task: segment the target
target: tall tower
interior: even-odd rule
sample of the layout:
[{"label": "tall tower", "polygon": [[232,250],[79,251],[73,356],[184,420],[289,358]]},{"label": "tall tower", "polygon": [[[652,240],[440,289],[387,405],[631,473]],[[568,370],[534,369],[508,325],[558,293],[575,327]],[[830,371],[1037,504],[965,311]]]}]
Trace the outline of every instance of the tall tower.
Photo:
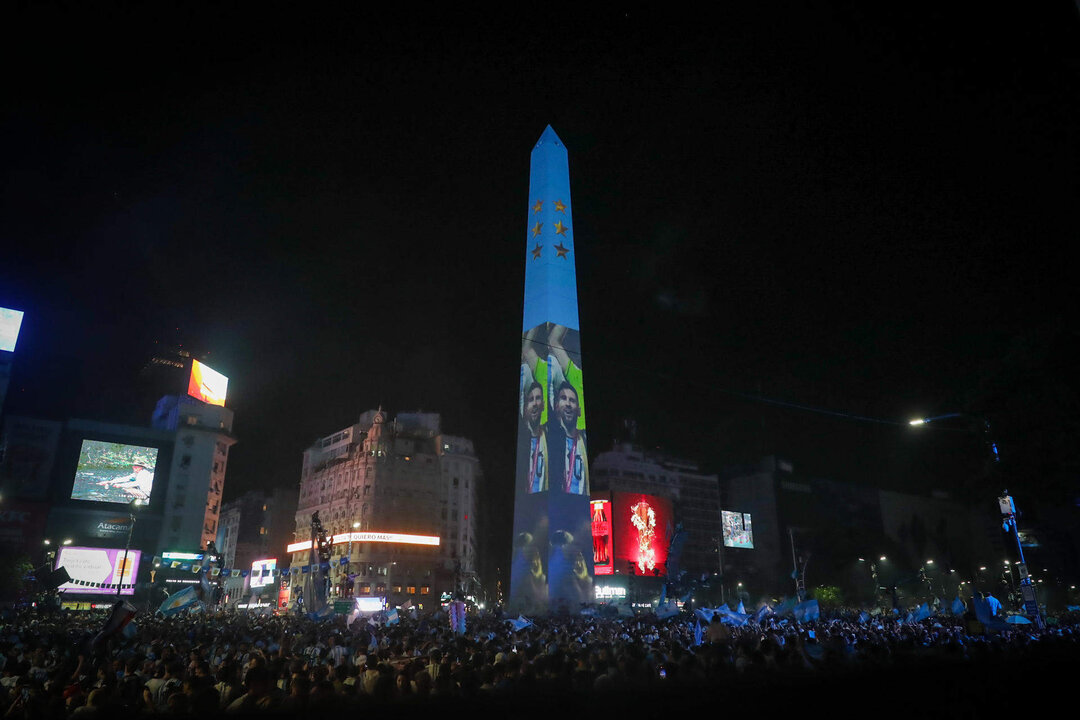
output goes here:
[{"label": "tall tower", "polygon": [[536,613],[552,610],[575,610],[593,600],[593,564],[584,394],[576,286],[575,251],[567,152],[554,130],[548,125],[532,151],[526,240],[523,326],[518,405],[519,419],[515,481],[514,541],[511,568],[510,605],[515,611]]}]

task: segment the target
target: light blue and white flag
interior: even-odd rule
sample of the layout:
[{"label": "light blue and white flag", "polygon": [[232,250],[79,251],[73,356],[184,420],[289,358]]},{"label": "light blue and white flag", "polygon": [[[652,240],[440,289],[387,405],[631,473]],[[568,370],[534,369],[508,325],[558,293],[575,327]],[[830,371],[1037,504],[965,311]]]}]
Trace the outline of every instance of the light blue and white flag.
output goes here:
[{"label": "light blue and white flag", "polygon": [[791,614],[795,607],[796,603],[794,598],[789,598],[785,597],[781,604],[776,608],[775,613],[779,616],[783,616]]},{"label": "light blue and white flag", "polygon": [[657,607],[656,612],[658,619],[664,619],[679,615],[679,610],[675,603],[664,603]]},{"label": "light blue and white flag", "polygon": [[398,624],[399,620],[398,612],[396,608],[389,610],[386,614],[386,620],[385,624],[389,626]]},{"label": "light blue and white flag", "polygon": [[334,613],[334,608],[331,603],[327,603],[317,611],[309,614],[309,618],[315,621],[324,621],[333,617]]},{"label": "light blue and white flag", "polygon": [[928,618],[932,615],[928,605],[925,601],[913,614],[913,620],[917,622]]},{"label": "light blue and white flag", "polygon": [[810,599],[794,606],[792,611],[797,622],[806,622],[820,619],[820,609],[817,599]]},{"label": "light blue and white flag", "polygon": [[708,608],[696,608],[694,611],[695,616],[706,623],[710,623],[716,612],[715,610]]},{"label": "light blue and white flag", "polygon": [[951,605],[951,610],[954,615],[963,615],[966,611],[966,607],[964,603],[960,597],[956,597],[953,601]]},{"label": "light blue and white flag", "polygon": [[159,608],[159,612],[166,616],[174,615],[198,603],[198,597],[194,586],[188,586],[182,590],[173,594],[166,598]]},{"label": "light blue and white flag", "polygon": [[529,620],[520,615],[517,619],[510,619],[506,621],[511,625],[512,629],[516,632],[528,627],[532,626],[533,623]]}]

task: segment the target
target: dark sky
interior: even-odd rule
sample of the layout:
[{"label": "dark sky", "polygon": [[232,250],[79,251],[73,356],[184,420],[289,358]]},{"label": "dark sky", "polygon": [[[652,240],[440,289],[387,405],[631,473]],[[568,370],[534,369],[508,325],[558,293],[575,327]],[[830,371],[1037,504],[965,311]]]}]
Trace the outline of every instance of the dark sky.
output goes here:
[{"label": "dark sky", "polygon": [[817,4],[794,11],[783,5],[706,18],[627,13],[584,16],[541,7],[518,17],[385,18],[374,15],[177,9],[143,16],[117,10],[84,15],[25,2],[4,21],[0,304],[27,311],[7,412],[148,421],[149,409],[134,406],[133,382],[157,342],[181,342],[228,376],[239,441],[232,452],[226,493],[297,483],[302,449],[372,408],[440,411],[447,431],[475,438],[496,502],[510,499],[530,150],[549,122],[570,151],[584,364],[592,451],[607,448],[623,417],[637,417],[640,442],[704,460],[712,469],[779,451],[808,472],[847,479],[938,482],[968,461],[942,466],[939,458],[970,451],[970,440],[914,438],[902,428],[767,406],[735,392],[891,420],[969,409],[1002,359],[1026,336],[1075,339],[1075,278],[1071,255],[1077,228],[1080,28],[1075,4],[942,11],[933,4]]}]

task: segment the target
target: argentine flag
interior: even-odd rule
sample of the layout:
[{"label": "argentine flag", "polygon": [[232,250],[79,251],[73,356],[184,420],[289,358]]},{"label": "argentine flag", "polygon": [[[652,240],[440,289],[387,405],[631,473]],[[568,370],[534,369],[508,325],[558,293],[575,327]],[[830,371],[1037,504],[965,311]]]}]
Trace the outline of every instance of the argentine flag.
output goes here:
[{"label": "argentine flag", "polygon": [[532,625],[531,621],[520,615],[517,619],[512,619],[505,621],[510,624],[515,632],[519,631]]},{"label": "argentine flag", "polygon": [[166,598],[159,608],[159,612],[166,617],[174,615],[187,608],[198,603],[198,597],[194,586],[189,586],[181,590]]}]

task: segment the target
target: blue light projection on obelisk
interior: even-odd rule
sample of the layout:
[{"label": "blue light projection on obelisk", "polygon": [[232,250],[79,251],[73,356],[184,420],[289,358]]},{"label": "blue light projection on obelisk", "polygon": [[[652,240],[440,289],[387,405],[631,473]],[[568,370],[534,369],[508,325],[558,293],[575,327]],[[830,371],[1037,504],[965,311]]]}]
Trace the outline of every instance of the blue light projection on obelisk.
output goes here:
[{"label": "blue light projection on obelisk", "polygon": [[577,302],[574,240],[567,151],[551,126],[547,127],[532,150],[525,250],[525,286],[518,396],[519,421],[515,481],[514,537],[509,606],[519,612],[574,611],[593,600],[593,565],[584,392]]}]

